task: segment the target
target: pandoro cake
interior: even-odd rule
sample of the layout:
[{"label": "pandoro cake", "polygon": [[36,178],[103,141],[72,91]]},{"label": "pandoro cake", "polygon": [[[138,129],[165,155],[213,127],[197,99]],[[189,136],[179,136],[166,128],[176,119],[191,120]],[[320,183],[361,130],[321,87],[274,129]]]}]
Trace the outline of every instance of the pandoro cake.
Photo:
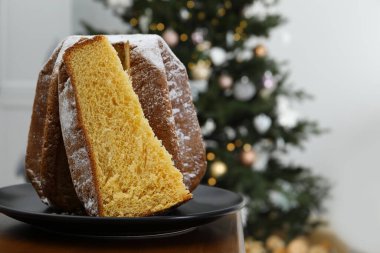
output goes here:
[{"label": "pandoro cake", "polygon": [[[177,199],[177,203],[154,205],[156,209],[148,208],[143,212],[137,208],[137,212],[117,212],[115,206],[119,206],[120,202],[113,202],[116,195],[112,194],[108,195],[93,184],[85,189],[83,184],[79,184],[74,173],[81,170],[75,169],[73,158],[68,158],[70,166],[67,165],[66,151],[73,156],[73,151],[68,150],[70,144],[64,134],[65,145],[63,145],[62,136],[64,121],[62,117],[68,110],[62,108],[62,102],[64,97],[76,96],[75,87],[70,76],[75,74],[68,70],[69,61],[67,57],[76,47],[94,41],[105,43],[111,43],[118,53],[117,62],[121,67],[122,72],[127,69],[132,78],[132,86],[130,82],[125,85],[133,87],[132,91],[138,95],[139,108],[143,110],[142,119],[149,119],[148,127],[153,128],[152,136],[157,136],[162,142],[164,151],[170,154],[168,161],[175,165],[175,171],[180,171],[181,179],[189,191],[193,190],[198,184],[205,171],[205,165],[204,149],[196,116],[189,89],[186,70],[160,37],[152,35],[124,35],[122,36],[93,37],[73,36],[65,40],[56,50],[41,72],[37,87],[28,144],[26,162],[27,173],[37,191],[43,199],[51,205],[63,210],[78,212],[83,208],[89,215],[123,216],[141,216],[153,214],[172,205],[177,205],[182,202]],[[137,157],[127,144],[119,149],[124,152],[118,161],[122,164],[129,164],[124,156]],[[120,199],[131,198],[128,194],[132,192],[132,186],[120,191]],[[129,169],[133,167],[143,169],[142,163],[137,165],[129,165],[121,170],[130,175],[134,175]],[[113,182],[114,178],[120,178],[119,174],[113,178],[106,173],[101,189],[105,189],[106,182]],[[82,63],[87,58],[97,66],[98,59],[87,56],[85,52],[81,54]],[[86,177],[96,174],[100,167],[92,165],[90,173]],[[121,180],[118,184],[126,186],[135,181]],[[151,153],[151,150],[142,149],[137,152],[141,155]],[[102,153],[109,160],[111,155],[109,149]],[[105,197],[108,207],[98,202]],[[114,113],[119,116],[121,122],[125,121],[123,114]],[[60,90],[59,101],[61,113],[58,110],[58,90]],[[117,145],[113,144],[108,148],[114,151]],[[148,184],[156,190],[164,188]],[[182,201],[187,200],[189,195],[184,194]],[[101,208],[113,209],[113,214]],[[42,143],[35,140],[42,136]],[[146,138],[143,143],[151,143]],[[78,161],[86,161],[83,156]],[[112,52],[117,55],[111,45]],[[109,59],[103,64],[108,65]],[[101,138],[95,133],[96,139]],[[100,65],[94,69],[100,70]],[[95,100],[101,105],[101,100]],[[84,124],[80,123],[76,129]],[[80,171],[79,175],[86,175]],[[142,136],[148,136],[145,132]],[[147,196],[153,196],[150,192]],[[116,139],[122,138],[118,135]],[[102,164],[101,169],[106,165]]]}]

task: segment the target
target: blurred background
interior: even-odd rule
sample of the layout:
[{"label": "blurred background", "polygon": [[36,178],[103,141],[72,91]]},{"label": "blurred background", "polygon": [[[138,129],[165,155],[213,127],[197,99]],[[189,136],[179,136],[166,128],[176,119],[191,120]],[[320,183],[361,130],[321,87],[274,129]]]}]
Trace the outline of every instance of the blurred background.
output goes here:
[{"label": "blurred background", "polygon": [[[380,133],[378,129],[380,122],[380,70],[380,31],[378,27],[380,20],[380,1],[371,0],[307,1],[296,0],[288,1],[283,0],[276,4],[271,3],[257,4],[252,7],[250,17],[259,17],[276,13],[286,19],[285,23],[269,31],[267,38],[258,37],[254,42],[254,58],[258,53],[258,45],[272,58],[278,62],[282,72],[291,72],[286,84],[306,91],[315,99],[301,103],[291,103],[292,111],[297,113],[297,118],[305,118],[317,121],[324,134],[309,139],[303,144],[304,150],[290,147],[280,156],[284,163],[301,164],[317,175],[321,175],[328,180],[331,187],[329,197],[322,199],[326,212],[318,216],[318,220],[328,221],[328,232],[341,239],[351,252],[376,253],[380,251],[380,243],[377,236],[380,229],[380,201],[378,197],[380,173],[377,157],[380,141]],[[54,1],[42,0],[34,1],[0,0],[0,186],[4,186],[24,182],[23,173],[18,170],[23,164],[36,82],[40,69],[58,43],[68,35],[89,33],[89,29],[83,26],[83,22],[100,31],[111,33],[128,31],[130,24],[122,20],[115,8],[126,3],[131,6],[131,1],[108,1],[108,8],[104,3],[88,0],[75,1],[69,0]],[[226,74],[217,64],[220,53],[215,51],[211,73]],[[205,92],[201,84],[193,83],[194,95]],[[256,125],[262,133],[268,123],[262,117]],[[333,251],[316,251],[332,248],[328,246],[314,249],[313,253]],[[311,252],[303,249],[301,243],[294,253]],[[209,118],[205,112],[201,123],[204,127]],[[236,100],[245,101],[245,97],[239,97],[234,90]],[[205,182],[209,184],[214,175],[211,173]],[[207,109],[200,98],[199,106]],[[190,74],[197,82],[196,72]],[[238,83],[237,78],[230,73],[230,77]],[[223,151],[216,150],[208,153],[217,154]],[[188,2],[184,1],[184,8],[189,8]],[[273,234],[285,237],[276,230]]]}]

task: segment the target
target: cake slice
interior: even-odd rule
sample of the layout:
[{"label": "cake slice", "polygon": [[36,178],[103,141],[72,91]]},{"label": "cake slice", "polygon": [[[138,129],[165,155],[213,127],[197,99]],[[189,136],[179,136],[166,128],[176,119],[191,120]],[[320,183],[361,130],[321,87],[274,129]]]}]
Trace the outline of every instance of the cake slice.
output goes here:
[{"label": "cake slice", "polygon": [[125,72],[115,50],[105,36],[96,36],[90,39],[78,43],[68,49],[64,55],[64,66],[69,78],[66,82],[59,85],[59,110],[63,137],[74,187],[88,214],[96,216],[127,216],[131,217],[152,215],[166,210],[190,199],[192,195],[186,188],[183,182],[183,176],[174,166],[170,155],[155,136],[153,131],[144,115],[137,96],[133,90],[130,78]]}]

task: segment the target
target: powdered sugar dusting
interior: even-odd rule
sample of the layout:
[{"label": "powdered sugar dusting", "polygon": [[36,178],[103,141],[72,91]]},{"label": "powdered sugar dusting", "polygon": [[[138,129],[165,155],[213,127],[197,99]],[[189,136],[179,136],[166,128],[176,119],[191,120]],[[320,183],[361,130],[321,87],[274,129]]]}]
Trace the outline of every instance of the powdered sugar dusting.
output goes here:
[{"label": "powdered sugar dusting", "polygon": [[160,39],[161,54],[164,62],[169,90],[169,97],[171,102],[173,115],[175,122],[175,131],[178,137],[180,155],[182,166],[181,170],[184,177],[184,183],[192,188],[198,184],[206,169],[205,150],[201,135],[200,128],[197,118],[195,109],[193,104],[187,75],[185,67],[173,53],[164,41]]},{"label": "powdered sugar dusting", "polygon": [[78,117],[74,92],[69,78],[63,85],[63,90],[61,86],[59,96],[59,108],[62,132],[63,137],[70,166],[71,175],[75,189],[79,198],[83,204],[87,213],[95,216],[99,214],[97,197],[94,180],[91,168],[91,164],[88,150],[85,144],[83,131],[78,124]]}]

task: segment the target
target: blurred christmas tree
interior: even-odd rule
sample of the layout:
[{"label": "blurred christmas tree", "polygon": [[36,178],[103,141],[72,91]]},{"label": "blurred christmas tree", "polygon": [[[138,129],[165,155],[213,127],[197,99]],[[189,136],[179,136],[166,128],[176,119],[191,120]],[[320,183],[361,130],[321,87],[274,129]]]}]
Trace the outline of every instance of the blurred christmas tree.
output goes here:
[{"label": "blurred christmas tree", "polygon": [[[280,64],[269,56],[265,42],[271,30],[285,21],[282,17],[270,11],[277,2],[270,0],[210,0],[206,1],[194,0],[170,0],[162,1],[140,0],[102,0],[103,4],[114,10],[115,14],[128,25],[128,29],[120,33],[153,33],[161,35],[187,68],[194,93],[194,98],[207,149],[208,171],[203,181],[207,184],[225,188],[242,193],[249,200],[245,211],[247,218],[245,229],[246,235],[259,239],[264,239],[275,233],[280,233],[288,240],[309,231],[315,224],[309,223],[310,216],[322,210],[322,202],[327,195],[329,186],[324,179],[314,175],[307,168],[285,164],[280,159],[286,152],[289,147],[300,147],[309,135],[321,133],[317,123],[302,119],[291,107],[291,100],[302,100],[308,97],[303,91],[293,89],[287,85],[287,74],[282,72]],[[116,31],[100,31],[85,23],[84,25],[90,34],[108,33]]]}]

